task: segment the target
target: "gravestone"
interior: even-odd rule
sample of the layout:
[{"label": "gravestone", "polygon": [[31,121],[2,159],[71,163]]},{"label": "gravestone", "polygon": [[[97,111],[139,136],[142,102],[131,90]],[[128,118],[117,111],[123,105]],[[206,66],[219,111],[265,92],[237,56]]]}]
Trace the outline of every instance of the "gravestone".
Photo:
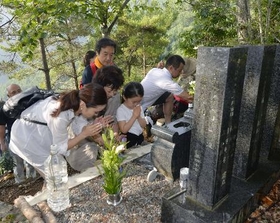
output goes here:
[{"label": "gravestone", "polygon": [[[275,182],[280,176],[280,162],[271,162],[265,157],[261,156],[258,161],[258,168],[247,180],[232,176],[237,135],[239,126],[239,117],[242,97],[242,93],[247,61],[248,47],[238,47],[234,48],[216,47],[212,48],[202,47],[198,49],[195,99],[194,104],[194,124],[192,128],[189,173],[189,183],[186,190],[182,190],[177,186],[163,196],[162,200],[161,221],[168,223],[174,222],[179,223],[194,223],[223,222],[238,223],[243,222],[258,205],[260,194],[267,194]],[[260,46],[248,53],[257,52],[251,56],[258,60],[262,60],[260,67],[257,61],[254,68],[261,76],[254,79],[255,83],[250,83],[251,87],[258,88],[251,91],[256,98],[252,100],[261,112],[256,111],[250,119],[251,137],[253,143],[261,143],[259,135],[262,131],[259,122],[252,121],[253,116],[261,120],[266,115],[265,108],[269,107],[268,86],[273,85],[270,81],[269,74],[261,75],[265,71],[272,71],[269,66],[275,64],[279,64],[278,60],[274,62],[273,46],[263,47],[263,57]],[[246,157],[251,157],[250,168],[255,162],[258,152],[253,150],[254,154],[250,154],[251,149]],[[249,86],[248,80],[245,79],[245,88]],[[279,73],[274,66],[273,72]],[[250,58],[248,63],[254,63]],[[279,54],[277,45],[277,56]]]},{"label": "gravestone", "polygon": [[276,49],[273,70],[271,78],[269,94],[267,102],[267,106],[263,137],[262,144],[262,153],[266,155],[269,151],[269,160],[280,161],[280,147],[276,144],[279,144],[280,134],[280,105],[280,46],[277,44]]},{"label": "gravestone", "polygon": [[239,113],[247,55],[247,48],[233,48],[219,47],[215,48],[203,47],[198,49],[195,98],[194,109],[195,116],[191,139],[189,183],[186,195],[210,209],[212,209],[229,194],[233,164],[235,144],[237,134]]},{"label": "gravestone", "polygon": [[179,178],[180,170],[183,167],[189,167],[189,156],[190,144],[191,130],[191,126],[187,119],[183,117],[182,118],[175,120],[163,127],[162,126],[154,125],[151,130],[153,135],[157,137],[153,144],[151,148],[151,160],[153,165],[159,173],[163,174],[168,180],[173,181]]},{"label": "gravestone", "polygon": [[264,123],[270,84],[275,55],[275,46],[248,46],[248,54],[243,88],[238,131],[236,142],[235,157],[234,164],[233,175],[245,180],[254,173],[258,167]]}]

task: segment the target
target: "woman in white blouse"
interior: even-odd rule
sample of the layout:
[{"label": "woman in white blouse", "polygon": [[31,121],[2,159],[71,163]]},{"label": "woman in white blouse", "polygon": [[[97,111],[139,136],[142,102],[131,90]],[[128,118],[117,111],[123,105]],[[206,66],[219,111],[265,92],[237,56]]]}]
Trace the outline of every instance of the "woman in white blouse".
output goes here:
[{"label": "woman in white blouse", "polygon": [[69,92],[61,93],[59,97],[50,97],[44,100],[39,101],[22,112],[21,118],[16,120],[12,127],[10,145],[10,149],[19,156],[37,169],[37,170],[44,178],[44,162],[50,154],[50,146],[53,144],[57,144],[59,149],[59,153],[65,156],[67,156],[70,150],[82,140],[89,136],[93,136],[101,132],[102,128],[102,124],[98,123],[93,123],[85,126],[79,135],[77,135],[69,140],[67,128],[74,118],[78,116],[82,116],[85,118],[91,118],[98,115],[101,111],[105,109],[107,102],[107,98],[106,93],[103,87],[99,85],[87,84],[80,90],[73,90]]}]

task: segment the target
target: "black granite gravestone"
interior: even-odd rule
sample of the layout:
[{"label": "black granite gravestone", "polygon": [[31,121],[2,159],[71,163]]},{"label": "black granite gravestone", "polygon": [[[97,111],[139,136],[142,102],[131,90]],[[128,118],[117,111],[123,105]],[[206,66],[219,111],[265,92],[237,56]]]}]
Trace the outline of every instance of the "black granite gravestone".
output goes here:
[{"label": "black granite gravestone", "polygon": [[180,170],[183,167],[189,167],[189,151],[190,147],[191,127],[190,123],[183,117],[174,121],[163,127],[162,126],[154,125],[151,130],[153,135],[157,137],[151,148],[151,160],[153,165],[157,170],[160,173],[170,180],[173,181],[179,178]]},{"label": "black granite gravestone", "polygon": [[214,48],[206,47],[202,47],[198,49],[195,98],[194,109],[195,117],[192,131],[192,135],[190,155],[190,162],[189,183],[187,191],[187,196],[194,200],[211,209],[228,195],[230,185],[233,165],[235,144],[237,133],[242,90],[246,64],[247,52],[247,48],[230,48],[220,47]]},{"label": "black granite gravestone", "polygon": [[[264,71],[271,72],[270,66],[279,63],[278,59],[274,59],[275,50],[274,46],[260,47],[249,49],[251,57],[248,62],[252,67],[248,66],[243,90],[253,97],[249,100],[245,100],[248,95],[244,96],[242,106],[255,106],[262,111],[256,111],[252,108],[255,114],[250,114],[247,131],[251,138],[246,144],[253,144],[256,149],[247,151],[248,160],[243,162],[250,162],[250,167],[244,168],[248,172],[252,171],[257,160],[258,169],[246,180],[232,175],[237,134],[243,86],[247,60],[248,47],[226,48],[222,47],[212,48],[202,47],[198,49],[195,100],[194,111],[195,115],[191,141],[189,175],[187,190],[182,190],[178,187],[174,188],[164,196],[162,200],[161,221],[168,223],[194,223],[223,222],[238,223],[243,222],[257,206],[260,194],[267,194],[280,175],[280,162],[270,162],[265,156],[257,157],[259,153],[256,143],[261,143],[263,130],[260,125],[266,115],[265,108],[270,106],[270,97],[279,100],[269,89],[279,86],[279,79],[273,77],[276,72],[279,76],[278,64],[274,65],[272,78],[275,83],[270,83],[270,74],[262,75]],[[253,70],[258,72],[259,78],[252,75]],[[279,50],[277,45],[276,58],[278,57]],[[250,91],[245,88],[258,87]],[[246,131],[245,123],[243,127],[242,131]],[[247,113],[249,108],[243,108]],[[261,121],[255,122],[254,118]],[[263,48],[263,56],[260,52]],[[275,93],[279,91],[274,89]]]},{"label": "black granite gravestone", "polygon": [[259,161],[261,144],[261,140],[265,118],[265,115],[270,82],[274,62],[275,54],[275,46],[248,46],[248,55],[247,59],[243,90],[240,114],[238,132],[236,142],[235,157],[234,164],[233,175],[245,180],[256,171]]},{"label": "black granite gravestone", "polygon": [[179,187],[174,188],[163,196],[161,210],[161,222],[166,223],[240,223],[245,222],[246,219],[259,204],[258,202],[260,194],[267,194],[277,179],[279,179],[280,175],[279,169],[280,165],[268,163],[260,159],[260,167],[254,175],[247,181],[242,180],[235,177],[232,180],[230,193],[228,195],[227,199],[214,209],[210,210],[202,206],[195,201],[188,198],[185,191],[181,191]]},{"label": "black granite gravestone", "polygon": [[264,127],[264,131],[262,143],[262,154],[267,154],[269,151],[269,160],[275,160],[280,161],[280,152],[279,148],[277,144],[280,138],[279,134],[280,134],[279,127],[280,129],[280,71],[280,45],[276,45],[276,52],[274,62],[273,70],[271,78],[271,81],[267,105],[266,115]]}]

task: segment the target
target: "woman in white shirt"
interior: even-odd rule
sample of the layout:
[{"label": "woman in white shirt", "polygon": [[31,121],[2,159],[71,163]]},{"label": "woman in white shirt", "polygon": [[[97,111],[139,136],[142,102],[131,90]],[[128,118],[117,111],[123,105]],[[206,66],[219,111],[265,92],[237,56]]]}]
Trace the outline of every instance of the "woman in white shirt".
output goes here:
[{"label": "woman in white shirt", "polygon": [[81,115],[85,118],[91,118],[98,115],[106,107],[107,101],[106,93],[103,87],[99,85],[87,84],[80,90],[73,90],[69,92],[61,93],[59,97],[50,97],[44,100],[39,101],[22,112],[21,118],[16,120],[12,127],[10,145],[10,149],[19,156],[37,169],[37,170],[44,178],[44,162],[50,154],[50,146],[57,143],[60,154],[67,156],[70,150],[82,140],[89,136],[93,136],[101,132],[102,128],[102,124],[99,122],[84,126],[84,127],[81,133],[73,138],[68,139],[68,133],[67,128],[74,118]]}]

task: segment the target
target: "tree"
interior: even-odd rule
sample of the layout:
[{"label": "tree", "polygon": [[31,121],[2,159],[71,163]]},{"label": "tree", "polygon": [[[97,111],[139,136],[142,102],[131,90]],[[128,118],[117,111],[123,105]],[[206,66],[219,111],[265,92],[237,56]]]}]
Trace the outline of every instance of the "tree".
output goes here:
[{"label": "tree", "polygon": [[278,11],[280,2],[271,0],[259,0],[255,1],[243,0],[220,0],[216,1],[206,0],[196,0],[184,1],[178,0],[177,2],[183,2],[189,4],[194,14],[194,18],[193,22],[189,28],[182,36],[183,40],[181,46],[185,48],[187,54],[195,55],[197,46],[228,46],[244,44],[270,44],[279,42],[279,23],[280,15]]},{"label": "tree", "polygon": [[[16,28],[11,29],[9,33],[6,33],[6,42],[10,46],[5,48],[11,52],[18,52],[23,62],[27,63],[36,70],[43,71],[45,75],[46,86],[48,90],[52,88],[50,75],[51,69],[55,69],[54,65],[58,66],[57,61],[50,66],[49,64],[51,59],[50,54],[54,55],[58,48],[61,50],[60,46],[63,42],[73,46],[75,41],[79,42],[78,40],[81,35],[89,35],[92,31],[86,26],[80,25],[80,29],[73,37],[72,24],[75,26],[77,20],[81,25],[84,18],[76,14],[72,10],[77,2],[71,1],[65,1],[61,4],[56,1],[52,0],[46,2],[25,0],[23,1],[10,1],[3,1],[5,6],[11,8],[10,12],[15,18],[14,23]],[[64,61],[59,60],[60,64],[64,64],[67,68],[67,63],[71,63],[73,69],[69,74],[73,73],[72,77],[74,77],[75,87],[78,88],[76,62],[77,58],[73,58],[73,55],[68,54],[71,59],[64,57]],[[41,55],[41,65],[38,64],[37,55],[39,51]],[[9,39],[12,36],[16,37],[9,41]],[[72,50],[72,52],[76,52],[78,50]]]},{"label": "tree", "polygon": [[[6,35],[6,41],[11,36],[18,36],[10,43],[10,47],[5,48],[11,52],[18,52],[24,62],[37,66],[37,70],[43,71],[45,75],[46,86],[49,90],[51,87],[51,69],[55,70],[56,66],[49,65],[51,58],[48,56],[51,50],[52,57],[57,52],[61,52],[62,49],[69,50],[75,55],[65,54],[71,57],[63,61],[59,60],[60,64],[64,64],[65,69],[62,76],[74,77],[75,87],[78,87],[77,59],[81,57],[81,50],[74,49],[74,46],[81,47],[81,45],[77,44],[79,38],[88,36],[92,34],[96,36],[100,35],[109,36],[118,19],[122,15],[130,0],[124,0],[122,3],[117,0],[113,1],[76,1],[72,0],[64,1],[50,0],[46,1],[34,0],[24,0],[20,1],[14,0],[4,0],[3,5],[11,9],[10,12],[16,18],[14,22],[17,25],[17,29],[13,29],[12,33]],[[36,55],[40,48],[41,58],[41,67],[33,61]],[[73,26],[77,26],[78,22],[83,25],[78,26],[81,28],[74,37],[71,31]],[[70,73],[66,63],[70,63],[71,70]],[[68,43],[68,48],[63,44]],[[80,52],[79,56],[75,52]],[[71,29],[65,29],[66,26]],[[60,79],[59,75],[56,79]],[[61,70],[61,65],[58,70]],[[68,75],[65,72],[67,69]]]},{"label": "tree", "polygon": [[237,11],[236,15],[237,19],[237,30],[238,42],[241,43],[245,43],[252,38],[251,33],[251,19],[248,0],[237,0]]},{"label": "tree", "polygon": [[[175,8],[172,3],[176,0],[168,1],[163,0],[159,1],[153,0],[148,2],[143,0],[135,0],[131,1],[127,0],[120,1],[116,0],[107,1],[69,0],[48,0],[44,1],[36,0],[3,0],[4,6],[10,9],[10,12],[14,19],[11,24],[11,29],[5,33],[5,40],[9,45],[6,50],[20,55],[22,62],[21,64],[12,63],[16,66],[13,76],[20,78],[33,75],[35,80],[40,73],[44,73],[45,77],[45,85],[48,89],[53,88],[78,88],[79,82],[79,60],[89,48],[88,42],[94,42],[102,35],[106,36],[110,35],[113,39],[117,40],[118,45],[118,49],[116,57],[117,64],[121,67],[127,69],[129,75],[139,73],[145,74],[148,69],[154,66],[159,60],[164,58],[169,53],[164,49],[169,48],[166,34],[173,22],[177,17],[179,8]],[[6,63],[1,65],[3,67],[7,65],[11,68],[11,63]],[[129,31],[125,30],[129,27]],[[172,43],[179,41],[172,41]]]},{"label": "tree", "polygon": [[[114,38],[118,40],[118,44],[121,49],[121,53],[118,53],[117,64],[123,64],[127,73],[128,78],[126,78],[127,81],[134,80],[141,80],[150,68],[155,67],[158,62],[167,58],[171,54],[180,53],[179,46],[179,41],[178,34],[184,30],[184,27],[189,23],[182,23],[187,16],[185,11],[183,11],[180,4],[174,4],[175,1],[167,1],[157,1],[152,1],[140,10],[135,10],[127,12],[119,21],[118,28],[114,34],[113,33]],[[139,1],[140,4],[147,1]]]}]

